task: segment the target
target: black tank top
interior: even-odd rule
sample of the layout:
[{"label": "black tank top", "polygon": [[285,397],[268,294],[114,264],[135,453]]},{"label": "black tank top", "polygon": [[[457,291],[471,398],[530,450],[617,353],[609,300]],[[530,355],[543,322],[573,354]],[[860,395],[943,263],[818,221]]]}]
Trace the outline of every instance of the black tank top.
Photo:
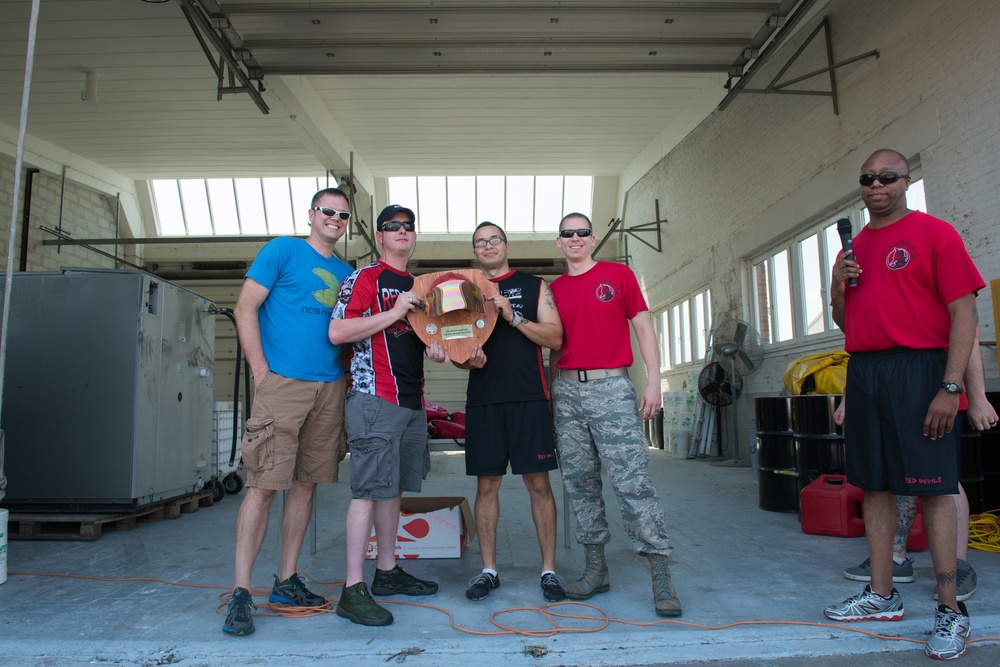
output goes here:
[{"label": "black tank top", "polygon": [[[541,348],[500,317],[491,335],[483,347],[487,362],[484,368],[470,370],[467,397],[467,406],[479,406],[497,403],[548,400],[548,389],[545,377]],[[515,312],[519,312],[526,320],[536,321],[542,282],[541,278],[517,271],[513,271],[495,282],[501,295],[508,298]]]}]

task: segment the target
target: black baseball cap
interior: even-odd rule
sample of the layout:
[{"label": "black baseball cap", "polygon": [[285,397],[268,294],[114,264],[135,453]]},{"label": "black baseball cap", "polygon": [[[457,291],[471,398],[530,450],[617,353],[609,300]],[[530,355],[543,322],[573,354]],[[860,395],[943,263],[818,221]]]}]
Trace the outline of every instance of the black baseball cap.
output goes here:
[{"label": "black baseball cap", "polygon": [[400,212],[405,213],[409,218],[411,223],[415,223],[415,215],[411,209],[398,205],[389,205],[382,210],[377,219],[376,231],[381,231],[384,223]]}]

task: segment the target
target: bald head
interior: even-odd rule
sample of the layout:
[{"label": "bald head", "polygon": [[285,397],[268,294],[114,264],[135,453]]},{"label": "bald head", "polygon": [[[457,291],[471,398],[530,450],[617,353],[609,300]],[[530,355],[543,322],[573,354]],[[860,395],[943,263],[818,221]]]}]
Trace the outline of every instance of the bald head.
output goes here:
[{"label": "bald head", "polygon": [[898,151],[891,149],[884,148],[874,151],[866,161],[862,167],[862,173],[867,173],[866,166],[878,162],[889,162],[893,163],[898,173],[908,174],[910,170],[909,160]]}]

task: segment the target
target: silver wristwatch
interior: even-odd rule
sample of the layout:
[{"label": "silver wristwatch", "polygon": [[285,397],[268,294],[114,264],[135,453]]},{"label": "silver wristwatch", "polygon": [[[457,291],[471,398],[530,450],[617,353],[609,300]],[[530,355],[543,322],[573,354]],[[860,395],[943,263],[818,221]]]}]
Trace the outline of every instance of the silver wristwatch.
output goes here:
[{"label": "silver wristwatch", "polygon": [[521,313],[515,310],[513,313],[513,317],[510,323],[511,326],[517,328],[524,320],[524,319]]}]

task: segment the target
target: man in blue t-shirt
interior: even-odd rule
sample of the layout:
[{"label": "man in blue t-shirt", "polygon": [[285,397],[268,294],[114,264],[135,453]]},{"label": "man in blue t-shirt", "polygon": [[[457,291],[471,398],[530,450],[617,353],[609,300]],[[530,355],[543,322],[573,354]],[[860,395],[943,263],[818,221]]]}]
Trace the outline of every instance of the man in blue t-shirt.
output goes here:
[{"label": "man in blue t-shirt", "polygon": [[347,194],[331,187],[314,194],[309,211],[310,235],[305,239],[286,237],[274,239],[262,248],[248,272],[235,309],[237,332],[255,383],[255,398],[242,441],[242,458],[248,475],[246,492],[237,518],[235,584],[223,630],[228,634],[245,635],[254,632],[250,576],[265,534],[270,509],[276,490],[288,490],[283,512],[280,566],[269,600],[273,603],[310,607],[326,605],[326,599],[309,591],[297,574],[297,561],[309,521],[316,484],[338,482],[339,463],[346,455],[344,408],[347,381],[338,359],[339,346],[331,344],[326,331],[341,284],[353,269],[334,254],[335,245],[346,231],[350,216]]}]

